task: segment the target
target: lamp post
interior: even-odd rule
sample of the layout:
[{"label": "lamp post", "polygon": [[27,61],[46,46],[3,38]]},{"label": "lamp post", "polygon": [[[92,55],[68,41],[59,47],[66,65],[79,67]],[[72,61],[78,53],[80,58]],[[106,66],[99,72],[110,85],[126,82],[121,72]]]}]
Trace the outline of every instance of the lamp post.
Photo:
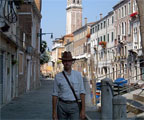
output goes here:
[{"label": "lamp post", "polygon": [[42,37],[42,35],[50,34],[51,36],[51,40],[53,37],[53,33],[42,33],[42,29],[40,27],[40,33],[36,34],[38,35],[39,38],[40,36],[40,49],[41,49]]}]

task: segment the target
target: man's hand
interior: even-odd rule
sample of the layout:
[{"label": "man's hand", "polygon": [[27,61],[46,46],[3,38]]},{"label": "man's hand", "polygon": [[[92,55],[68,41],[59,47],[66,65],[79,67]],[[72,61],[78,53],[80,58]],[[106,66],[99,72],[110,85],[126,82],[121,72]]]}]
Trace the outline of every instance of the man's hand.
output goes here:
[{"label": "man's hand", "polygon": [[82,108],[80,112],[80,118],[83,120],[85,119],[85,94],[80,94],[80,96],[82,104]]},{"label": "man's hand", "polygon": [[57,105],[57,98],[58,100],[57,96],[52,96],[52,109],[53,107],[52,116],[53,120],[58,120],[56,109]]},{"label": "man's hand", "polygon": [[80,115],[81,120],[84,120],[85,118],[85,111],[83,110],[81,110]]},{"label": "man's hand", "polygon": [[52,115],[53,120],[58,120],[57,115],[57,113],[55,111]]}]

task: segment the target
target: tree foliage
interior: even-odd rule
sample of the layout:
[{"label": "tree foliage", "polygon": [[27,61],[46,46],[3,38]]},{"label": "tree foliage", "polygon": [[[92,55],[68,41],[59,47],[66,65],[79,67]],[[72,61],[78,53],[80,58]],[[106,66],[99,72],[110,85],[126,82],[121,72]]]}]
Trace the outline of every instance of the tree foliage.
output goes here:
[{"label": "tree foliage", "polygon": [[48,63],[50,59],[50,56],[49,47],[47,51],[46,47],[47,49],[47,45],[46,41],[42,41],[41,46],[41,50],[40,48],[41,53],[40,60],[40,64]]},{"label": "tree foliage", "polygon": [[41,53],[40,62],[40,64],[48,63],[50,59],[50,52],[49,51],[45,51],[42,55]]},{"label": "tree foliage", "polygon": [[41,45],[40,50],[42,54],[46,51],[47,45],[46,41],[42,41]]}]

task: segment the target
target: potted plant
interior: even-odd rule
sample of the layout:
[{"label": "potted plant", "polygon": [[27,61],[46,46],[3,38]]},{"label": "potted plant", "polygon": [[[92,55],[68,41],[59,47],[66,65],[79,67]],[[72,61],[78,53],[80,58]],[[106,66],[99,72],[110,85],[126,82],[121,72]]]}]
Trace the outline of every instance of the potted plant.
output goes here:
[{"label": "potted plant", "polygon": [[63,61],[59,60],[58,59],[57,64],[59,64]]},{"label": "potted plant", "polygon": [[102,42],[98,42],[100,43],[98,44],[102,46],[102,48],[106,48],[106,42],[105,41],[101,41]]},{"label": "potted plant", "polygon": [[90,33],[85,36],[88,38],[90,38]]},{"label": "potted plant", "polygon": [[130,17],[136,17],[136,16],[138,13],[139,12],[135,12],[131,14]]},{"label": "potted plant", "polygon": [[15,59],[12,60],[12,65],[14,65],[18,63],[19,62]]}]

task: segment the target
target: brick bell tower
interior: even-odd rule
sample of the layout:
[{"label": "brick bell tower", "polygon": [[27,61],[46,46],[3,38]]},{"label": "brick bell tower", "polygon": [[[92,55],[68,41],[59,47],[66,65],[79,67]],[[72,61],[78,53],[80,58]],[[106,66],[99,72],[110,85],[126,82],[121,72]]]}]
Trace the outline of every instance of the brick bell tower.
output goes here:
[{"label": "brick bell tower", "polygon": [[66,34],[70,34],[81,27],[82,27],[82,0],[67,0],[66,16]]}]

